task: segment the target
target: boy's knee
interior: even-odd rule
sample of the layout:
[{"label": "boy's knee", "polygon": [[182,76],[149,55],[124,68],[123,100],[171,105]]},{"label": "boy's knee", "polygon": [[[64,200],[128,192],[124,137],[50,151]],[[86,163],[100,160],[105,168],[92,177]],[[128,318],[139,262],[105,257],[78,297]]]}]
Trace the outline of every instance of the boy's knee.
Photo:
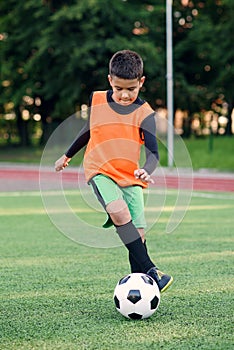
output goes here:
[{"label": "boy's knee", "polygon": [[120,199],[113,201],[108,204],[107,203],[106,210],[107,212],[110,216],[114,224],[118,226],[123,225],[127,223],[131,220],[131,216],[127,205],[125,201],[123,199]]}]

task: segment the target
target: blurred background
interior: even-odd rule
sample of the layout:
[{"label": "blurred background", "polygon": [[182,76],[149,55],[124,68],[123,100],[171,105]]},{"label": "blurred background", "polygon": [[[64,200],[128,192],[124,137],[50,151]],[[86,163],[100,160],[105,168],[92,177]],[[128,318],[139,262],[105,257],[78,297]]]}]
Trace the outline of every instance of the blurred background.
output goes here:
[{"label": "blurred background", "polygon": [[[135,50],[142,56],[145,66],[146,81],[140,96],[149,102],[165,122],[158,125],[158,132],[167,134],[166,49],[166,0],[117,0],[113,1],[103,0],[0,0],[0,161],[20,161],[35,162],[39,161],[44,146],[55,129],[69,116],[75,114],[79,130],[87,117],[87,104],[90,93],[94,90],[108,89],[108,62],[115,51],[125,49]],[[190,153],[194,168],[214,168],[234,171],[233,153],[234,149],[234,66],[234,33],[233,29],[234,7],[234,0],[174,0],[172,5],[173,29],[174,113],[175,134],[182,137]],[[161,165],[166,165],[166,152],[162,148],[161,155]]]}]

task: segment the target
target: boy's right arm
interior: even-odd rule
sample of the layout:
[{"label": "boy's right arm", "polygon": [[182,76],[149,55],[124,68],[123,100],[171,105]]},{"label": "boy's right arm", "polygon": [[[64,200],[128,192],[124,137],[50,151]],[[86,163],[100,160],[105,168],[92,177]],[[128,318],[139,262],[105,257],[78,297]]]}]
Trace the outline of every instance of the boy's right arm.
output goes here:
[{"label": "boy's right arm", "polygon": [[71,159],[72,158],[69,158],[65,155],[64,155],[58,159],[55,163],[55,169],[57,172],[62,170],[69,165],[69,163]]},{"label": "boy's right arm", "polygon": [[[70,161],[75,154],[85,146],[86,146],[90,138],[90,107],[89,109],[89,113],[88,118],[85,124],[78,134],[76,138],[65,154],[61,157],[55,162],[55,169],[56,171],[60,171],[64,169],[64,168],[68,166]],[[93,92],[90,96],[89,102],[89,106],[91,106],[92,102]]]},{"label": "boy's right arm", "polygon": [[56,171],[60,171],[62,170],[69,165],[69,163],[73,156],[88,143],[90,136],[89,124],[89,120],[88,120],[85,125],[79,133],[77,137],[64,155],[59,158],[55,163],[55,169]]}]

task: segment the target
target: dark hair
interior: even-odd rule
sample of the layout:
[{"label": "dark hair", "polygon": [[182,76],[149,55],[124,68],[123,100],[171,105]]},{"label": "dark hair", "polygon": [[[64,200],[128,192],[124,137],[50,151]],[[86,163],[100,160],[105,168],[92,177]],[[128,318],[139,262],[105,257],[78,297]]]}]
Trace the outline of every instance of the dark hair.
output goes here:
[{"label": "dark hair", "polygon": [[143,63],[142,59],[139,54],[133,51],[127,50],[123,50],[115,53],[112,57],[109,64],[109,73],[111,76],[115,76],[119,78],[126,79],[139,79],[142,77],[143,73]]}]

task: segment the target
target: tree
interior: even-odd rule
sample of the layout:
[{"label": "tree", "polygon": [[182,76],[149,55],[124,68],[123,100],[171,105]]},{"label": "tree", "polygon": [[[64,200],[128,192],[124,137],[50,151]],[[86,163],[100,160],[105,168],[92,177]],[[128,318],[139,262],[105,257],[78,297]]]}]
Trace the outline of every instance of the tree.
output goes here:
[{"label": "tree", "polygon": [[231,112],[233,108],[233,78],[234,69],[232,63],[234,59],[234,49],[229,38],[233,37],[232,30],[232,23],[234,4],[232,0],[208,1],[189,1],[187,7],[179,6],[175,21],[175,88],[175,95],[176,103],[182,108],[189,110],[191,114],[204,109],[208,110],[217,105],[216,101],[220,101],[227,102],[229,106],[229,114],[228,112],[229,125],[228,132],[231,133]]},{"label": "tree", "polygon": [[[6,1],[1,1],[0,13],[2,34],[1,32],[0,51],[1,59],[3,63],[1,70],[0,104],[1,104],[3,112],[15,112],[21,145],[30,145],[30,134],[29,129],[30,119],[24,116],[22,112],[26,108],[30,113],[34,108],[32,101],[34,95],[34,91],[38,81],[33,80],[31,72],[26,70],[26,64],[35,53],[35,42],[42,29],[43,24],[41,18],[48,19],[48,12],[45,7],[39,6],[36,1],[21,2],[13,0]],[[40,17],[38,12],[40,10]]]},{"label": "tree", "polygon": [[[0,113],[13,112],[16,116],[21,144],[30,145],[30,134],[33,130],[32,118],[36,115],[41,118],[42,130],[41,144],[45,142],[56,125],[78,109],[81,104],[86,103],[93,89],[107,89],[108,62],[114,52],[126,48],[138,51],[143,57],[145,65],[146,82],[141,96],[147,99],[153,107],[166,107],[165,87],[166,67],[165,40],[165,1],[143,0],[117,0],[110,3],[108,0],[45,0],[41,1],[31,0],[24,1],[8,0],[0,0],[0,54],[1,60]],[[233,108],[233,55],[232,34],[233,0],[186,0],[174,0],[174,47],[175,107],[189,110],[190,115],[203,109],[209,109],[217,101],[227,101],[230,112]],[[231,120],[229,111],[229,131]]]},{"label": "tree", "polygon": [[[4,42],[2,53],[4,61],[3,79],[11,82],[9,86],[3,88],[2,103],[12,96],[14,101],[15,108],[22,109],[22,98],[26,95],[35,100],[40,99],[40,106],[31,105],[31,112],[39,111],[42,119],[43,133],[42,141],[46,141],[49,121],[62,120],[76,111],[77,105],[87,103],[88,97],[93,89],[103,89],[108,88],[107,78],[108,70],[108,62],[114,51],[126,48],[133,49],[139,52],[145,60],[145,71],[150,78],[145,86],[144,95],[151,99],[155,106],[156,102],[155,96],[157,93],[159,103],[164,105],[165,97],[165,65],[164,60],[165,56],[163,48],[164,44],[164,10],[162,5],[149,5],[150,1],[115,1],[109,6],[108,0],[52,1],[44,1],[42,5],[36,1],[30,0],[21,4],[15,0],[10,0],[10,12],[6,4],[2,10],[5,18],[4,27],[8,34],[7,38]],[[19,112],[17,118],[21,123],[22,119]],[[9,27],[13,17],[16,21]],[[17,34],[17,28],[22,30]],[[9,62],[6,57],[10,57]]]}]

